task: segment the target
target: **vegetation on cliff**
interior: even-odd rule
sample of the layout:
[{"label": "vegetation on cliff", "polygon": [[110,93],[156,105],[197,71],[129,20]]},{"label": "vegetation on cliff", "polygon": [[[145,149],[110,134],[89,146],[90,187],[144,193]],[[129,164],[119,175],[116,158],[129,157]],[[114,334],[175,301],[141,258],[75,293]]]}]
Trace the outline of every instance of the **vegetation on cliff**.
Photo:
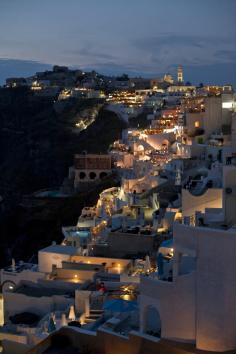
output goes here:
[{"label": "vegetation on cliff", "polygon": [[[0,219],[0,254],[1,264],[5,263],[6,259],[14,255],[18,258],[25,258],[40,247],[45,246],[53,239],[58,240],[61,236],[60,229],[64,222],[66,225],[75,223],[83,206],[88,203],[94,203],[100,190],[99,186],[90,193],[73,198],[54,202],[49,200],[37,208],[24,209],[21,202],[24,195],[43,188],[58,188],[68,173],[68,169],[73,163],[73,154],[85,151],[89,153],[105,153],[112,142],[120,137],[121,132],[125,125],[115,113],[105,110],[102,106],[100,101],[93,99],[73,100],[59,113],[54,108],[54,100],[48,98],[36,97],[24,87],[19,89],[8,89],[0,90],[0,193],[3,197],[5,202],[5,213]],[[77,117],[83,110],[97,106],[99,104],[99,112],[94,122],[78,134],[74,129]]]}]

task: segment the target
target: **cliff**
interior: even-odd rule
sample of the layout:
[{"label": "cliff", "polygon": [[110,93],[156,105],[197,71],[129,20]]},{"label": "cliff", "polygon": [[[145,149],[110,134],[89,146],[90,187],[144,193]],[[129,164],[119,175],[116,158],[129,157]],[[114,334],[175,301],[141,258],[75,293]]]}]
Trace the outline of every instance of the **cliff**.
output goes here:
[{"label": "cliff", "polygon": [[[4,197],[5,213],[0,220],[0,255],[1,263],[5,263],[6,259],[12,256],[16,250],[22,249],[22,252],[17,251],[17,257],[24,256],[23,247],[36,250],[42,242],[47,244],[51,238],[59,240],[61,236],[59,227],[64,223],[72,223],[76,221],[88,195],[83,195],[83,203],[80,197],[69,199],[63,202],[58,202],[56,206],[51,201],[47,201],[39,207],[25,210],[21,203],[23,196],[43,188],[58,188],[68,173],[68,168],[73,164],[73,154],[85,151],[93,153],[106,152],[110,144],[120,136],[124,123],[119,120],[116,114],[105,110],[101,101],[94,99],[70,100],[59,113],[54,108],[54,98],[35,97],[27,88],[18,88],[16,89],[0,89],[0,195]],[[79,119],[85,119],[88,124],[88,118],[86,112],[94,112],[91,124],[84,130],[80,132],[75,126]],[[95,202],[99,190],[94,190],[91,199]],[[64,204],[66,208],[67,217],[63,219]],[[27,251],[25,256],[31,255]]]}]

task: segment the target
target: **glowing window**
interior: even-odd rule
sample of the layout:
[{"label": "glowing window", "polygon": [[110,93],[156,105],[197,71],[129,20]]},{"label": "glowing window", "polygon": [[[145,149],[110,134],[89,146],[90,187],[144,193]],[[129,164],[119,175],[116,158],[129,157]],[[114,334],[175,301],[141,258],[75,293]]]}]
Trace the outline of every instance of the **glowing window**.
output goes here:
[{"label": "glowing window", "polygon": [[199,128],[200,126],[200,122],[199,121],[195,121],[194,126],[195,124],[195,128]]},{"label": "glowing window", "polygon": [[229,109],[233,107],[233,102],[223,102],[222,104],[222,108]]}]

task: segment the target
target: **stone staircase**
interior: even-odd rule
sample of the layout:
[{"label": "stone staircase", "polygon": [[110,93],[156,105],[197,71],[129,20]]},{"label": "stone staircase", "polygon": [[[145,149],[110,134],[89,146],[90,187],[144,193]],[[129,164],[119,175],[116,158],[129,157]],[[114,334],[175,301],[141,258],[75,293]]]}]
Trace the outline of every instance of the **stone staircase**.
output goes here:
[{"label": "stone staircase", "polygon": [[86,316],[85,319],[85,323],[87,324],[95,322],[97,320],[103,315],[104,311],[100,309],[91,309],[90,312],[89,316]]}]

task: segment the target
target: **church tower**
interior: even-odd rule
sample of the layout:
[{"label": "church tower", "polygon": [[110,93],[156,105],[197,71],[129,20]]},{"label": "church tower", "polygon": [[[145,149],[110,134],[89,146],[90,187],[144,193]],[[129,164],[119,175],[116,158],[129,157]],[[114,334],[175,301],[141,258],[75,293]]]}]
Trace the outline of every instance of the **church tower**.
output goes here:
[{"label": "church tower", "polygon": [[183,78],[183,67],[180,65],[179,64],[177,71],[177,79],[178,83],[183,83],[184,79]]}]

